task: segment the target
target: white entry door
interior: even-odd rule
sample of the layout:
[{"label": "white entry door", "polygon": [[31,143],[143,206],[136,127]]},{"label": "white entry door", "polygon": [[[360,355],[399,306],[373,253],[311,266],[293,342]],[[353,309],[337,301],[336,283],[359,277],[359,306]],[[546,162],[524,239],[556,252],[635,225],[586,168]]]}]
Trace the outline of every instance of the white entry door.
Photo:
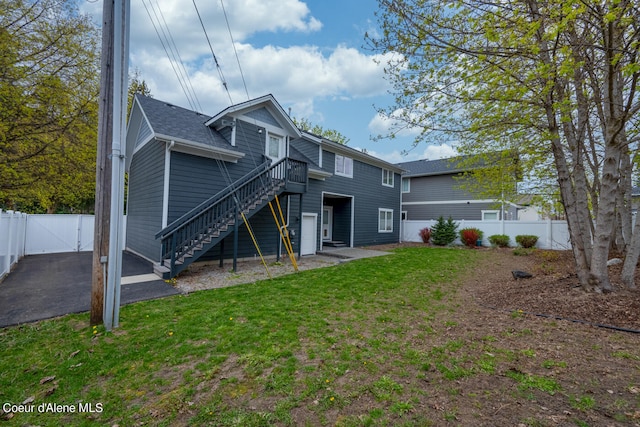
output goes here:
[{"label": "white entry door", "polygon": [[333,210],[333,206],[323,206],[322,223],[322,237],[323,241],[331,241],[332,239]]},{"label": "white entry door", "polygon": [[302,216],[301,239],[301,255],[312,255],[316,253],[317,245],[317,214],[307,214],[303,213]]}]

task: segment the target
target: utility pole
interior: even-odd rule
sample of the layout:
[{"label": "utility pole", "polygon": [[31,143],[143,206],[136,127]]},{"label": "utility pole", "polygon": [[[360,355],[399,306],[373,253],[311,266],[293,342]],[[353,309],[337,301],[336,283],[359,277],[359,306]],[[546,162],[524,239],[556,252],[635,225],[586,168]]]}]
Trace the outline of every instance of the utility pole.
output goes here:
[{"label": "utility pole", "polygon": [[104,304],[104,297],[106,282],[109,247],[111,196],[111,169],[109,158],[112,148],[113,126],[113,88],[114,76],[113,71],[114,13],[113,0],[103,0],[101,72],[99,103],[99,121],[96,168],[95,217],[92,271],[92,281],[90,325],[103,324]]},{"label": "utility pole", "polygon": [[91,325],[104,323],[107,330],[118,326],[122,261],[122,234],[123,220],[125,135],[126,109],[128,86],[128,56],[129,0],[103,0],[103,22],[98,144],[96,167],[96,184],[94,242],[91,308]]}]

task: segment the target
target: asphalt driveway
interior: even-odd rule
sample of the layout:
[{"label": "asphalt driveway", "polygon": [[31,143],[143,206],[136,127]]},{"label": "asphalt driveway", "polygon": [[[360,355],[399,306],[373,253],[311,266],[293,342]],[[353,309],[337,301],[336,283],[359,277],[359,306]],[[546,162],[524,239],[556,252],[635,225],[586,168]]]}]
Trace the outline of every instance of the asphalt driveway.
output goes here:
[{"label": "asphalt driveway", "polygon": [[[89,311],[91,299],[92,252],[74,252],[25,256],[0,284],[0,327],[15,325],[51,318],[67,314]],[[121,305],[178,294],[176,289],[153,274],[153,266],[147,261],[130,253],[124,252],[123,257],[121,296]]]}]

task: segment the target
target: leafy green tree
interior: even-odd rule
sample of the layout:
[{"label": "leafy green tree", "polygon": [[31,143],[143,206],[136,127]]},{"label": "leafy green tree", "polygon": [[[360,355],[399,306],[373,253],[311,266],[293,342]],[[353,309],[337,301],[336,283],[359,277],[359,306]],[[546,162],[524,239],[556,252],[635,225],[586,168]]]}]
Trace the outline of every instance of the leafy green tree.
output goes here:
[{"label": "leafy green tree", "polygon": [[78,14],[77,2],[70,0],[0,0],[0,137],[0,206],[28,211],[90,210],[92,204],[95,179],[95,160],[97,117],[99,35],[89,18]]},{"label": "leafy green tree", "polygon": [[308,119],[304,118],[300,119],[292,118],[293,121],[299,129],[327,139],[344,145],[348,144],[349,139],[338,131],[331,129],[326,129],[316,124],[312,124]]},{"label": "leafy green tree", "polygon": [[[610,246],[620,239],[626,252],[625,265],[633,273],[640,253],[640,228],[631,236],[630,184],[634,165],[630,155],[638,149],[638,93],[640,32],[637,27],[640,9],[635,1],[558,0],[476,1],[441,2],[418,0],[380,0],[379,20],[383,31],[368,37],[372,49],[386,53],[393,52],[395,60],[387,64],[385,70],[394,87],[396,103],[388,109],[409,125],[423,127],[422,139],[435,134],[455,139],[461,152],[482,157],[488,152],[518,152],[519,167],[525,177],[542,185],[552,184],[559,191],[568,223],[578,278],[585,290],[612,290],[606,264]],[[508,170],[508,165],[502,164],[493,172]],[[632,276],[624,280],[633,287]]]}]

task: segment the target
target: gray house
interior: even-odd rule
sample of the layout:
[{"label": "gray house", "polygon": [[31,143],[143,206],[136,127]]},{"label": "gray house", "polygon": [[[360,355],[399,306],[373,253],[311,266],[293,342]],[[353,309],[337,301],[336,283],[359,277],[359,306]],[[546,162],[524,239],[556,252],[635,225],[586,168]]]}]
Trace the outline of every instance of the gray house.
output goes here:
[{"label": "gray house", "polygon": [[466,172],[471,171],[462,157],[448,159],[411,161],[396,164],[405,171],[402,177],[402,218],[406,220],[434,220],[442,216],[446,219],[450,216],[455,220],[501,220],[504,208],[504,219],[517,219],[518,206],[510,203],[503,206],[498,200],[480,198],[460,188],[461,184],[459,179]]},{"label": "gray house", "polygon": [[359,246],[397,242],[399,238],[400,210],[400,168],[354,149],[299,130],[271,94],[232,106],[211,117],[148,97],[135,95],[127,131],[127,170],[129,174],[127,206],[127,249],[166,268],[165,277],[173,277],[197,259],[232,259],[244,258],[285,253],[278,224],[288,229],[294,251],[298,256],[317,253],[328,246]]}]

